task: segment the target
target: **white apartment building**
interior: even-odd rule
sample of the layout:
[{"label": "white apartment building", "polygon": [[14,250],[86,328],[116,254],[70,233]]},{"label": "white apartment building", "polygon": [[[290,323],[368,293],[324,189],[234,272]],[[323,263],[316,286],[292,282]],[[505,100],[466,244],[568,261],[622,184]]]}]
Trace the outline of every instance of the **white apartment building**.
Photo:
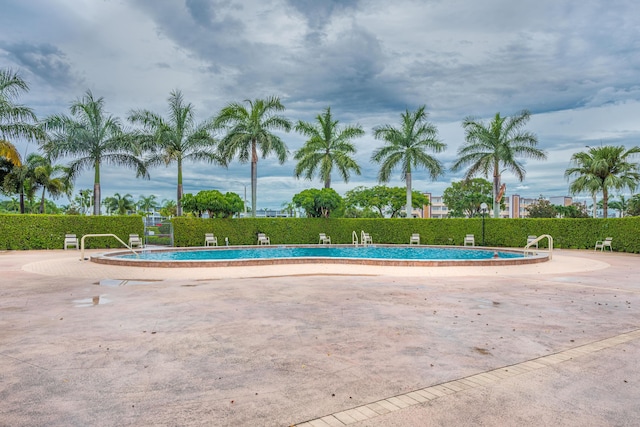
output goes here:
[{"label": "white apartment building", "polygon": [[[529,216],[526,208],[538,200],[538,198],[525,198],[514,194],[504,199],[505,208],[500,213],[500,218],[525,218]],[[448,208],[444,203],[441,196],[434,196],[429,193],[423,193],[430,202],[430,205],[425,205],[420,209],[413,210],[413,216],[417,218],[448,218]],[[557,196],[548,198],[551,204],[555,205],[570,206],[573,202],[572,198],[567,196]],[[491,212],[487,212],[487,217],[492,217]]]}]

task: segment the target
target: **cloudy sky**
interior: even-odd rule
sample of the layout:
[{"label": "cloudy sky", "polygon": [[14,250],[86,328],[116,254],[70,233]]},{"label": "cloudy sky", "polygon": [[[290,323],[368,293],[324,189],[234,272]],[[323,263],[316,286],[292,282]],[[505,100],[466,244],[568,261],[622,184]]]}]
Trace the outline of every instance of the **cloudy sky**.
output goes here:
[{"label": "cloudy sky", "polygon": [[[195,108],[199,122],[211,117],[229,102],[279,95],[291,120],[311,121],[328,105],[341,124],[361,124],[367,133],[355,141],[363,174],[344,183],[335,175],[332,186],[341,194],[359,185],[375,186],[378,166],[370,162],[371,152],[382,144],[371,136],[373,126],[399,123],[401,113],[424,104],[447,149],[437,157],[449,168],[465,138],[460,122],[469,115],[487,121],[498,112],[508,116],[526,108],[534,115],[526,128],[538,135],[539,147],[548,152],[548,161],[525,161],[526,177],[522,183],[509,173],[502,175],[508,193],[527,197],[568,195],[568,183],[563,175],[572,154],[590,145],[609,144],[632,146],[640,144],[640,17],[640,3],[634,0],[593,0],[571,1],[543,0],[226,0],[3,0],[0,16],[0,67],[16,69],[30,85],[30,92],[19,101],[33,108],[39,117],[68,112],[69,104],[89,90],[105,100],[108,112],[125,120],[129,110],[144,108],[166,115],[169,92],[178,88]],[[271,157],[258,162],[258,209],[277,208],[302,189],[323,187],[319,179],[309,181],[293,179],[293,154],[305,140],[295,133],[282,134],[292,156],[283,166]],[[185,165],[185,193],[211,189],[236,192],[250,200],[250,165],[234,161],[227,169],[202,163]],[[135,196],[155,194],[160,200],[175,198],[176,167],[151,169],[151,181],[137,180],[133,171],[105,168],[102,177],[103,196],[129,193]],[[463,174],[450,172],[432,182],[425,171],[414,172],[414,189],[438,195]],[[93,172],[87,171],[77,180],[76,189],[92,187]],[[38,150],[35,144],[16,141],[22,153]],[[398,171],[388,185],[404,186]]]}]

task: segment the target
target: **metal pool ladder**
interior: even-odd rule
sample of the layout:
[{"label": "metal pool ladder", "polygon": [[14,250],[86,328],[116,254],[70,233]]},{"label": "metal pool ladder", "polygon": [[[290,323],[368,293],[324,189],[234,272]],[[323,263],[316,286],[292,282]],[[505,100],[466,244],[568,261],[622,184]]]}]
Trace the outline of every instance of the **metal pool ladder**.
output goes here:
[{"label": "metal pool ladder", "polygon": [[537,246],[537,243],[543,239],[546,238],[548,239],[548,250],[549,260],[553,259],[552,258],[553,244],[553,237],[547,234],[544,234],[529,242],[524,248],[524,252],[525,256],[534,254],[534,251],[530,250],[527,249],[529,249],[533,246]]}]

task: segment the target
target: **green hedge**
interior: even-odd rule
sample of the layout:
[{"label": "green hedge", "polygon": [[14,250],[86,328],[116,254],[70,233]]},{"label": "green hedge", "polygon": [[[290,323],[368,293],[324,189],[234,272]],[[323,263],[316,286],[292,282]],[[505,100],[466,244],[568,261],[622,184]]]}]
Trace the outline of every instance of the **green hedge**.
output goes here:
[{"label": "green hedge", "polygon": [[[407,244],[412,233],[420,233],[421,244],[440,245],[462,245],[465,234],[475,234],[476,244],[482,244],[482,219],[366,219],[278,218],[209,219],[191,218],[174,218],[174,245],[179,246],[203,246],[205,233],[214,233],[218,238],[219,244],[224,244],[224,238],[228,237],[231,245],[252,245],[257,243],[257,233],[264,233],[270,237],[272,244],[318,244],[318,234],[322,232],[330,235],[333,244],[352,244],[352,232],[356,231],[359,241],[361,230],[370,233],[374,243]],[[484,223],[486,246],[507,247],[525,247],[527,236],[547,234],[553,236],[555,248],[592,249],[596,241],[613,236],[613,250],[640,254],[640,217],[595,219],[501,219],[485,218]],[[540,242],[543,247],[547,244],[546,239]]]},{"label": "green hedge", "polygon": [[[318,244],[318,233],[327,233],[335,244],[352,244],[352,232],[356,231],[359,241],[361,230],[370,233],[374,243],[407,244],[412,233],[420,233],[422,244],[437,245],[461,245],[466,234],[474,234],[478,245],[482,243],[482,219],[350,219],[318,218],[261,218],[221,219],[175,218],[173,222],[175,247],[204,246],[204,233],[215,233],[221,246],[227,236],[231,245],[255,245],[257,233],[264,233],[270,237],[272,244]],[[613,250],[640,254],[640,217],[603,219],[485,219],[485,245],[499,247],[524,247],[528,235],[551,234],[556,248],[592,249],[596,241],[609,237],[613,238]],[[113,233],[126,242],[130,233],[143,235],[144,229],[141,216],[81,216],[59,215],[22,215],[8,214],[0,216],[0,249],[62,249],[65,234],[73,233],[80,237],[86,234]],[[122,246],[114,238],[88,238],[86,242],[87,248],[118,248]],[[540,243],[546,246],[546,239]]]},{"label": "green hedge", "polygon": [[[64,240],[65,234],[75,234],[79,239],[85,234],[115,234],[126,243],[130,234],[136,234],[143,235],[144,229],[142,218],[138,216],[90,216],[60,215],[0,214],[0,249],[6,250],[23,249],[62,249]],[[120,248],[123,246],[113,237],[86,238],[85,243],[85,248]]]}]

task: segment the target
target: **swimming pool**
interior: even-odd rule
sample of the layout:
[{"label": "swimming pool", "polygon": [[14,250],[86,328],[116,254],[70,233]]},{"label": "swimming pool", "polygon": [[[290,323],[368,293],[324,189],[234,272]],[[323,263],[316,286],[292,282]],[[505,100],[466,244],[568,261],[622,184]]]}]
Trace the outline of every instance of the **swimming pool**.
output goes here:
[{"label": "swimming pool", "polygon": [[519,264],[545,261],[549,258],[541,255],[525,257],[522,251],[508,250],[477,249],[454,247],[436,247],[396,245],[373,245],[369,246],[335,245],[288,245],[284,246],[222,247],[212,248],[177,248],[139,251],[137,256],[128,252],[116,252],[90,258],[95,262],[110,264],[155,267],[198,267],[320,263],[406,266],[496,265]]}]

